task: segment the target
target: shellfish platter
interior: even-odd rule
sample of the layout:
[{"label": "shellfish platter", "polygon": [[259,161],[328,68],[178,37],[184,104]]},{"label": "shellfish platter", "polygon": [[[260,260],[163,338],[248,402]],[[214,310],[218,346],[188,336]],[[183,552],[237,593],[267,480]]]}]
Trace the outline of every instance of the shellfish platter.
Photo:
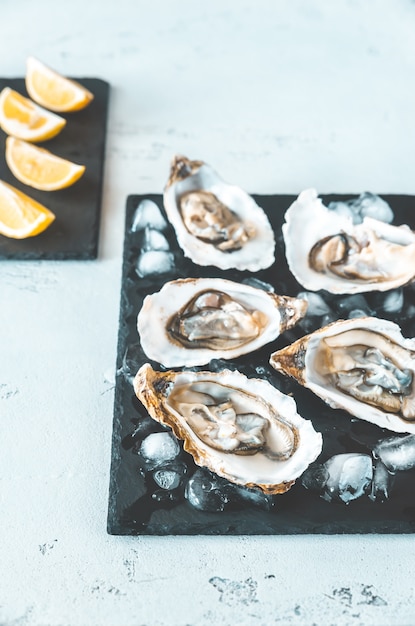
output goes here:
[{"label": "shellfish platter", "polygon": [[[98,252],[99,228],[100,220],[109,90],[109,84],[101,79],[93,78],[75,79],[94,94],[94,100],[83,110],[61,115],[67,120],[65,128],[55,137],[38,145],[60,157],[85,166],[85,174],[72,186],[56,191],[40,191],[18,181],[10,171],[5,158],[6,135],[0,128],[0,179],[21,191],[54,213],[56,219],[47,229],[38,235],[22,239],[15,239],[0,235],[0,259],[45,260],[79,260],[96,259]],[[0,92],[4,87],[9,87],[27,98],[24,78],[0,78]]]},{"label": "shellfish platter", "polygon": [[[411,371],[415,346],[415,283],[393,283],[392,289],[307,290],[296,278],[287,261],[283,224],[287,210],[298,201],[295,195],[252,195],[252,199],[265,213],[275,240],[275,260],[269,258],[264,267],[244,263],[230,268],[227,260],[209,264],[215,256],[199,250],[196,263],[186,250],[186,233],[175,229],[169,206],[169,194],[129,195],[127,202],[116,374],[108,525],[110,535],[222,535],[381,533],[411,533],[415,531],[415,453]],[[220,333],[213,341],[192,325],[195,319],[212,317],[216,328],[223,329],[227,322],[214,316],[218,309],[234,316],[243,335],[224,348]],[[381,195],[393,211],[392,225],[406,225],[415,230],[415,196]],[[324,204],[350,202],[359,194],[341,195],[321,195]],[[278,320],[278,329],[260,340],[264,316]],[[389,463],[390,448],[407,447],[405,462]],[[334,363],[354,361],[353,370],[343,364],[341,376],[331,374],[327,345]],[[398,385],[402,408],[389,408],[391,394],[384,391]],[[238,238],[250,239],[249,227],[243,234],[232,224],[231,247]],[[333,244],[336,253],[350,241],[342,235],[341,241]],[[197,350],[187,347],[196,333],[199,341]],[[301,248],[304,234],[298,233],[295,246]],[[312,250],[317,263],[321,263],[321,251]],[[360,407],[370,394],[368,410]],[[356,366],[364,358],[370,365]],[[365,372],[364,382],[355,372]],[[340,272],[337,260],[333,274]],[[402,410],[405,419],[395,416]],[[321,238],[326,246],[327,233]]]}]

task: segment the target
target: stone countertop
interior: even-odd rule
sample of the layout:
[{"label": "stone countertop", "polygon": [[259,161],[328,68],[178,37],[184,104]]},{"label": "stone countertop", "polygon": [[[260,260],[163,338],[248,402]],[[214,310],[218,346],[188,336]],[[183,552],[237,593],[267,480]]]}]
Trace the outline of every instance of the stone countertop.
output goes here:
[{"label": "stone countertop", "polygon": [[113,386],[117,338],[125,201],[129,193],[161,193],[174,152],[208,161],[226,179],[257,193],[294,193],[311,186],[322,192],[415,193],[415,129],[413,118],[415,99],[415,3],[409,0],[366,2],[359,0],[324,1],[290,0],[183,0],[178,4],[165,0],[73,1],[64,5],[50,0],[2,0],[0,7],[3,30],[0,40],[0,77],[24,76],[26,56],[33,55],[67,75],[103,78],[111,84],[99,259],[91,262],[28,262],[6,261],[0,262],[0,315],[1,547],[0,623],[6,625],[66,626],[123,625],[185,626],[289,624],[293,626],[337,624],[411,625],[415,613],[414,584],[411,578],[415,548],[412,535],[220,537],[115,537],[106,535],[106,524],[112,428]]}]

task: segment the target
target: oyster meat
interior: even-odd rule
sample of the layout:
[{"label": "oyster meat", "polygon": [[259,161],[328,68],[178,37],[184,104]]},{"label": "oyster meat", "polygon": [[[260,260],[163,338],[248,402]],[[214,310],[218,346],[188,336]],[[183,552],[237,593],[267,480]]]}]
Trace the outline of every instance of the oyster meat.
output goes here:
[{"label": "oyster meat", "polygon": [[175,156],[172,163],[170,176],[164,191],[164,204],[167,215],[175,230],[178,242],[185,255],[198,265],[213,265],[223,269],[235,268],[254,272],[269,267],[274,261],[274,252],[275,244],[273,232],[265,213],[246,192],[238,187],[225,183],[208,165],[201,161],[192,161],[183,156]]},{"label": "oyster meat", "polygon": [[143,364],[134,380],[134,391],[154,419],[172,428],[174,435],[183,441],[184,449],[192,455],[196,463],[237,484],[261,489],[264,493],[275,494],[287,491],[308,466],[321,452],[322,436],[314,430],[311,422],[302,418],[297,412],[295,401],[291,397],[284,395],[267,382],[259,379],[249,379],[237,371],[224,370],[218,373],[198,371],[194,372],[154,371],[149,364]]},{"label": "oyster meat", "polygon": [[272,354],[269,362],[275,369],[293,377],[300,383],[311,390],[333,408],[342,408],[357,417],[393,431],[415,433],[415,340],[403,338],[398,325],[392,322],[372,317],[365,317],[338,321],[298,340],[291,345]]},{"label": "oyster meat", "polygon": [[411,282],[415,276],[415,234],[407,225],[395,226],[366,216],[360,224],[353,224],[352,215],[342,215],[325,207],[314,189],[309,189],[302,192],[285,214],[285,222],[282,228],[286,247],[286,256],[290,270],[301,285],[310,290],[316,291],[322,289],[339,294],[389,290]]},{"label": "oyster meat", "polygon": [[278,295],[261,289],[219,278],[190,278],[174,280],[165,284],[160,291],[146,297],[137,319],[137,325],[143,350],[149,358],[167,367],[204,365],[214,358],[230,359],[253,351],[278,337],[282,332],[294,326],[306,313],[307,304],[305,300]]}]

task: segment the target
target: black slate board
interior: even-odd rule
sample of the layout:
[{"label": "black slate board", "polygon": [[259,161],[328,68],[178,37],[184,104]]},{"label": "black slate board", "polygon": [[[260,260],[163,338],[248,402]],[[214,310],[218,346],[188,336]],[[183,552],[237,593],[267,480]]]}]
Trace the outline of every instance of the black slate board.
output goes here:
[{"label": "black slate board", "polygon": [[[179,492],[176,501],[157,502],[152,496],[155,486],[149,474],[145,474],[143,460],[135,451],[141,439],[133,433],[147,413],[135,396],[130,382],[123,372],[123,361],[127,348],[133,346],[136,354],[133,363],[129,363],[130,374],[134,375],[139,366],[148,360],[140,350],[138,334],[136,330],[136,317],[146,294],[158,291],[166,280],[187,276],[224,277],[239,281],[253,276],[248,272],[222,271],[212,267],[205,268],[197,266],[183,256],[172,229],[166,234],[178,268],[174,275],[140,279],[134,269],[139,252],[142,233],[131,233],[132,216],[140,201],[145,198],[153,200],[162,208],[162,195],[137,196],[128,196],[127,205],[114,413],[110,490],[108,517],[108,533],[118,535],[225,535],[387,533],[413,533],[415,529],[415,471],[399,472],[395,477],[389,500],[372,502],[366,495],[350,503],[327,502],[315,493],[303,488],[300,478],[288,493],[274,497],[274,505],[269,511],[239,503],[222,512],[206,512],[194,509]],[[313,421],[315,428],[323,434],[323,450],[318,462],[323,462],[335,454],[346,452],[369,452],[365,445],[392,434],[371,424],[352,419],[345,411],[331,409],[311,392],[276,372],[268,364],[269,354],[306,333],[297,327],[258,351],[232,361],[229,366],[237,367],[249,376],[258,376],[256,368],[262,368],[267,378],[281,391],[293,394],[300,414]],[[256,273],[255,277],[274,286],[277,293],[294,296],[303,290],[290,273],[286,263],[281,228],[285,211],[296,197],[285,195],[263,196],[253,195],[257,202],[267,213],[276,235],[276,263],[269,268]],[[382,196],[393,208],[397,224],[407,223],[415,228],[415,196],[386,195]],[[405,304],[403,311],[389,317],[400,323],[405,336],[415,336],[415,321],[407,312],[415,303],[415,289],[407,286],[404,290]],[[189,454],[181,452],[190,475],[197,469]],[[336,199],[348,199],[356,196],[322,195],[324,203]],[[321,292],[334,307],[340,297]],[[372,306],[377,294],[373,294],[366,299]],[[161,428],[154,422],[154,432]],[[158,370],[158,363],[151,363]]]},{"label": "black slate board", "polygon": [[[109,95],[109,84],[101,79],[91,78],[76,78],[76,80],[92,92],[94,96],[92,103],[83,110],[62,115],[67,121],[66,126],[57,136],[47,141],[37,144],[59,156],[86,166],[85,174],[71,187],[61,190],[49,192],[37,190],[18,181],[9,170],[5,160],[5,146],[6,134],[0,129],[0,179],[16,187],[48,208],[57,216],[51,226],[38,236],[17,240],[0,235],[0,259],[20,259],[24,260],[45,259],[63,260],[68,259],[92,259],[97,258],[101,204],[107,116]],[[0,90],[7,86],[28,97],[23,78],[0,78]]]}]

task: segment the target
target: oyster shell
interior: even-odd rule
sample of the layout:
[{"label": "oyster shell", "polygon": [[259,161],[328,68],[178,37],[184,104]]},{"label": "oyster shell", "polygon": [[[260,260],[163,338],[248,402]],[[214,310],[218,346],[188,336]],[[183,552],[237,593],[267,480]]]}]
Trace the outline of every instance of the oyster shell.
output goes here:
[{"label": "oyster shell", "polygon": [[222,269],[234,268],[253,272],[269,267],[274,261],[274,252],[275,244],[273,232],[265,213],[246,192],[238,187],[225,183],[204,161],[191,161],[183,156],[175,156],[172,162],[170,177],[164,191],[164,204],[167,215],[175,230],[178,242],[185,255],[198,265],[213,265]]},{"label": "oyster shell", "polygon": [[308,303],[304,300],[278,295],[261,289],[219,278],[189,278],[175,280],[165,284],[160,291],[146,297],[137,319],[137,326],[142,347],[148,357],[166,367],[205,365],[213,358],[231,359],[253,351],[273,340],[284,331],[293,326],[305,315]]},{"label": "oyster shell", "polygon": [[207,372],[175,371],[155,372],[149,364],[143,364],[134,380],[134,391],[154,419],[171,427],[175,436],[183,440],[184,449],[192,455],[196,463],[237,484],[261,489],[264,493],[275,494],[287,491],[308,466],[320,454],[322,446],[322,436],[314,430],[311,422],[298,415],[294,398],[284,395],[267,382],[259,379],[249,379],[239,372],[226,370],[219,373]]},{"label": "oyster shell", "polygon": [[343,408],[352,415],[396,432],[415,432],[415,340],[403,338],[398,324],[373,317],[365,317],[335,322],[315,332],[272,354],[269,361],[275,369],[295,378],[299,383],[311,390],[333,408]]},{"label": "oyster shell", "polygon": [[[415,234],[407,225],[395,226],[366,216],[362,223],[354,225],[351,215],[342,215],[325,207],[314,189],[308,189],[301,193],[285,214],[285,222],[282,228],[286,249],[286,256],[290,270],[301,285],[310,290],[316,291],[322,289],[338,294],[367,292],[375,290],[386,291],[405,284],[413,280],[415,276]],[[301,247],[297,244],[301,237]]]}]

